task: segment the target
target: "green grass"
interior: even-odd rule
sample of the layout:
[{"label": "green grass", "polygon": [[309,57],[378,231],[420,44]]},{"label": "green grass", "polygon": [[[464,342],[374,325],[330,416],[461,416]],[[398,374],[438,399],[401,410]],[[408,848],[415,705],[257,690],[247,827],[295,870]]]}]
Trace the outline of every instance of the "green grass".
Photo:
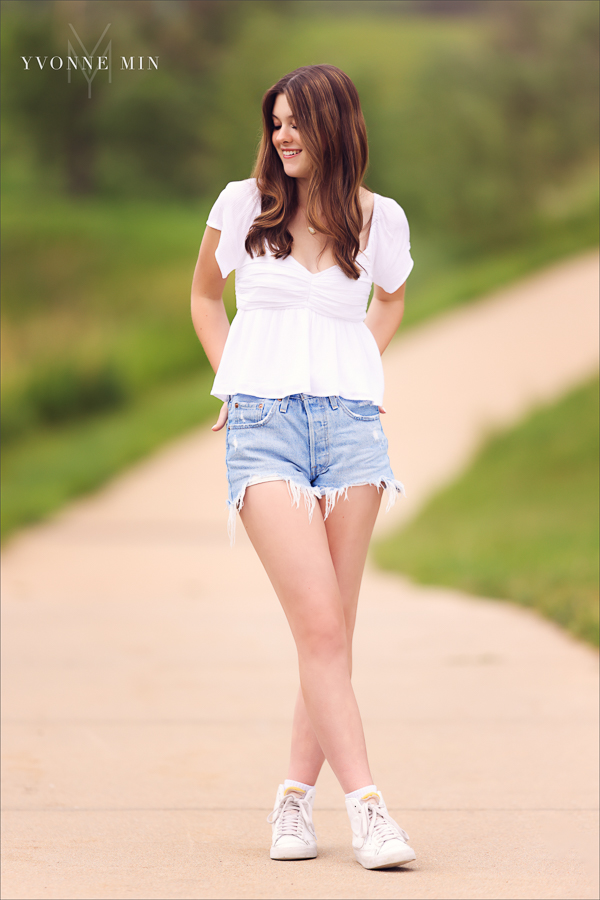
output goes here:
[{"label": "green grass", "polygon": [[130,407],[95,416],[59,429],[46,429],[7,447],[2,454],[2,533],[5,537],[19,527],[38,520],[57,509],[73,497],[97,488],[111,476],[175,436],[193,428],[211,416],[216,420],[220,406],[219,401],[209,395],[213,373],[205,373],[156,390]]},{"label": "green grass", "polygon": [[509,600],[535,609],[597,647],[598,641],[598,381],[565,397],[557,405],[542,409],[517,428],[490,441],[469,471],[450,487],[435,497],[412,524],[375,546],[378,564],[426,584],[445,585],[479,595]]},{"label": "green grass", "polygon": [[58,196],[45,197],[38,203],[8,194],[2,205],[2,242],[10,253],[3,275],[6,309],[12,320],[19,322],[33,314],[65,307],[75,316],[105,315],[110,309],[121,315],[150,310],[171,311],[176,307],[175,298],[155,283],[157,273],[161,273],[161,282],[165,281],[165,272],[178,271],[180,266],[193,267],[209,205],[206,201],[191,204],[93,198],[72,200]]},{"label": "green grass", "polygon": [[[2,364],[3,436],[6,441],[48,424],[81,417],[82,407],[92,411],[129,404],[156,387],[209,368],[190,324],[189,303],[191,279],[206,217],[208,203],[193,205],[92,200],[72,202],[50,197],[37,207],[11,199],[3,203],[3,293]],[[233,307],[232,283],[225,294],[229,310]]]},{"label": "green grass", "polygon": [[402,326],[403,330],[462,304],[466,304],[566,257],[598,246],[598,232],[597,205],[592,201],[585,211],[561,221],[546,222],[524,242],[516,246],[508,246],[484,253],[461,248],[442,247],[416,234],[412,240],[415,265],[407,286],[405,315]]}]

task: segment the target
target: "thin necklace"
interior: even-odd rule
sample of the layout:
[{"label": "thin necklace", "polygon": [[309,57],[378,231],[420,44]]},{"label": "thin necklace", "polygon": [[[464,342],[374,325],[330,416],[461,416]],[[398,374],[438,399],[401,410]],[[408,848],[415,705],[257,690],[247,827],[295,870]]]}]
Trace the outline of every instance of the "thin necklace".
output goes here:
[{"label": "thin necklace", "polygon": [[[309,225],[307,225],[308,232],[312,235],[316,235],[316,229]],[[299,209],[305,213],[306,216],[306,208],[299,205]]]}]

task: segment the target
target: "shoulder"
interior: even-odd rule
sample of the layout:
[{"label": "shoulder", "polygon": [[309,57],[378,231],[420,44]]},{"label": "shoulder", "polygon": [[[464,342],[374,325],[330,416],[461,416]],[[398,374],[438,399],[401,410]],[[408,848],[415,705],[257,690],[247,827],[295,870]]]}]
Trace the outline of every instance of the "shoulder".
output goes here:
[{"label": "shoulder", "polygon": [[248,204],[254,204],[260,201],[260,195],[255,178],[250,178],[240,181],[234,181],[228,183],[221,193],[219,199],[227,203],[227,205]]},{"label": "shoulder", "polygon": [[374,223],[379,222],[386,230],[399,231],[408,231],[408,221],[405,213],[401,206],[393,199],[376,194],[374,194]]},{"label": "shoulder", "polygon": [[255,177],[242,180],[229,182],[222,191],[222,193],[237,197],[244,196],[258,195],[258,189]]},{"label": "shoulder", "polygon": [[260,196],[255,179],[248,179],[241,181],[236,181],[228,183],[215,202],[209,214],[207,224],[217,230],[230,229],[236,230],[238,226],[248,230],[248,220],[252,221],[260,210]]},{"label": "shoulder", "polygon": [[247,179],[243,181],[230,182],[222,191],[209,214],[207,225],[220,232],[219,241],[215,256],[223,278],[243,263],[246,254],[244,242],[249,228],[260,209],[260,196],[255,179]]}]

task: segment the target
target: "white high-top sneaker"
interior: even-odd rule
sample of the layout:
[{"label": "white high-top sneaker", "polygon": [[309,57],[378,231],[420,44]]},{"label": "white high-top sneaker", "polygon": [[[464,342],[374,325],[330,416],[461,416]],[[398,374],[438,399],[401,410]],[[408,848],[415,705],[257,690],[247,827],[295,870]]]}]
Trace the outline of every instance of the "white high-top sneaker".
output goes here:
[{"label": "white high-top sneaker", "polygon": [[300,788],[285,788],[279,784],[274,809],[267,819],[272,825],[273,838],[270,853],[271,859],[284,860],[295,860],[316,858],[317,854],[316,834],[312,819],[312,810],[316,792],[314,787],[304,793]]},{"label": "white high-top sneaker", "polygon": [[380,792],[373,792],[360,799],[345,799],[353,835],[352,844],[356,858],[366,869],[376,869],[404,865],[416,859],[415,851],[408,845],[409,836],[391,817]]}]

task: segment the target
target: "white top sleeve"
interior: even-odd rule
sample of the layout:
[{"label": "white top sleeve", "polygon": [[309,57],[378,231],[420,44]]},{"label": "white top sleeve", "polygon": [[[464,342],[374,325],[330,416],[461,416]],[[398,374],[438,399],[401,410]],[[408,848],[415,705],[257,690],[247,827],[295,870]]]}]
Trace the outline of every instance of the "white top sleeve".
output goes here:
[{"label": "white top sleeve", "polygon": [[377,213],[371,226],[376,232],[369,238],[373,240],[372,277],[374,283],[388,293],[394,293],[406,280],[414,265],[410,252],[410,239],[408,221],[402,208],[392,198],[378,197]]},{"label": "white top sleeve", "polygon": [[223,279],[232,271],[243,264],[247,255],[245,249],[245,238],[252,223],[260,211],[260,197],[254,178],[243,181],[229,183],[218,197],[209,214],[207,225],[221,232],[219,243],[215,254]]}]

